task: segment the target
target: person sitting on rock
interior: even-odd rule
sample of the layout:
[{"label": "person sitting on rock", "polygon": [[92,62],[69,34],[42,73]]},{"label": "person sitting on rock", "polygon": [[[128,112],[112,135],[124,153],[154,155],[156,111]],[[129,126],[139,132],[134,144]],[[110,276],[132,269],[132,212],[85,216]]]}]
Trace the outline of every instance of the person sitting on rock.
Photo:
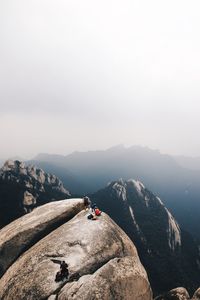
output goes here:
[{"label": "person sitting on rock", "polygon": [[92,204],[91,203],[91,208],[92,212],[95,212],[95,208],[97,208],[97,207],[96,203]]},{"label": "person sitting on rock", "polygon": [[63,260],[60,265],[60,268],[61,276],[68,278],[69,273],[68,268],[68,264]]},{"label": "person sitting on rock", "polygon": [[56,274],[56,276],[55,281],[58,282],[64,279],[65,278],[67,279],[69,274],[68,265],[65,261],[61,261],[60,264],[60,269]]}]

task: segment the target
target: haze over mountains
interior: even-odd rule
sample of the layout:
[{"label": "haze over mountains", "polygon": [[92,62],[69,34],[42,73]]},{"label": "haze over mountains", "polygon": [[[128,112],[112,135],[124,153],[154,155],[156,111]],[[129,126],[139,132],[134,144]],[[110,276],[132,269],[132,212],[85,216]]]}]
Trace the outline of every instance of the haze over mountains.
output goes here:
[{"label": "haze over mountains", "polygon": [[195,157],[179,156],[174,156],[175,159],[182,167],[187,168],[193,170],[200,170],[200,157]]},{"label": "haze over mountains", "polygon": [[138,179],[144,183],[146,187],[153,191],[157,195],[161,197],[165,205],[170,208],[181,225],[197,237],[200,237],[199,218],[200,220],[200,203],[199,199],[200,191],[200,170],[193,170],[192,166],[197,159],[190,159],[191,165],[190,169],[185,167],[186,163],[185,160],[160,153],[159,151],[150,149],[145,147],[135,146],[126,149],[122,144],[104,151],[75,152],[66,156],[58,155],[40,154],[32,161],[35,165],[55,174],[62,180],[64,184],[72,193],[81,194],[92,193],[102,188],[109,182],[122,178],[125,180],[132,178]]},{"label": "haze over mountains", "polygon": [[[0,300],[152,300],[151,289],[144,270],[137,262],[140,257],[144,264],[155,293],[167,292],[156,300],[200,300],[200,141],[196,132],[200,125],[200,58],[199,19],[200,1],[172,0],[167,1],[153,0],[99,1],[87,0],[65,1],[33,0],[7,1],[0,1],[0,135],[1,139],[0,160],[0,258],[0,276],[6,272],[0,280]],[[69,266],[69,282],[55,282],[55,275],[58,269],[52,259],[65,259]],[[86,209],[86,195],[98,204],[102,212],[101,216],[90,220]],[[132,241],[115,225],[106,212],[126,231]],[[138,257],[131,250],[133,240],[139,251]],[[127,147],[120,145],[108,148],[119,143],[130,145],[148,145]],[[175,293],[168,295],[169,288],[178,288]],[[190,296],[187,291],[181,290],[181,286],[188,289]],[[196,288],[195,296],[191,296]]]}]

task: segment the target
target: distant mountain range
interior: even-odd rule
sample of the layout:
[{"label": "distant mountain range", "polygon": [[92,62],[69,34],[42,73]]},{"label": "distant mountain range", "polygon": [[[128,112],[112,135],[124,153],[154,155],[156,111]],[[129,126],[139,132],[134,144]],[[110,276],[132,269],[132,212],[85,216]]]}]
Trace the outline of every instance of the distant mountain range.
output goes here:
[{"label": "distant mountain range", "polygon": [[180,286],[188,287],[188,291],[193,292],[199,286],[200,270],[200,253],[197,245],[189,234],[182,230],[172,215],[159,198],[147,189],[141,182],[133,180],[123,181],[122,179],[113,182],[103,189],[89,196],[91,200],[104,211],[109,214],[114,221],[126,232],[133,241],[137,248],[142,262],[148,273],[151,285],[156,294]]},{"label": "distant mountain range", "polygon": [[197,167],[194,171],[194,165],[198,165],[193,162],[199,159],[186,159],[182,157],[174,157],[162,154],[159,151],[150,149],[145,147],[135,146],[128,148],[120,145],[103,151],[75,152],[67,156],[43,154],[40,154],[36,157],[31,162],[47,171],[55,174],[62,180],[64,184],[72,193],[81,195],[94,192],[106,185],[109,182],[123,178],[126,180],[130,178],[136,178],[143,182],[151,190],[161,197],[164,203],[173,213],[182,226],[189,231],[195,236],[200,238],[200,229],[199,225],[200,213],[200,171]]}]

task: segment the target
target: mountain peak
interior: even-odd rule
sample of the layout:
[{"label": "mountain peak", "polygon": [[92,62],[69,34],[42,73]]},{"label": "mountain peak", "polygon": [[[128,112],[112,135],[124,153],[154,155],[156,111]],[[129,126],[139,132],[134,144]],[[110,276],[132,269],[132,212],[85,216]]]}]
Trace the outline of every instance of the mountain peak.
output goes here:
[{"label": "mountain peak", "polygon": [[[149,225],[157,227],[157,229],[162,226],[164,233],[163,238],[164,236],[163,242],[169,251],[172,252],[176,251],[181,245],[181,233],[180,228],[178,224],[172,215],[164,205],[160,199],[147,189],[141,181],[132,179],[125,180],[121,179],[112,182],[104,189],[104,193],[108,193],[106,197],[111,197],[110,202],[114,201],[115,205],[122,205],[123,210],[127,211],[126,216],[129,215],[130,219],[130,222],[133,222],[139,232],[138,228],[140,227],[143,222],[140,215],[145,215],[149,220],[151,219],[152,224]],[[146,232],[146,228],[141,228],[140,233],[145,236],[148,241],[148,229]],[[121,200],[123,204],[119,204]]]},{"label": "mountain peak", "polygon": [[108,185],[109,187],[114,189],[118,194],[123,191],[123,196],[122,196],[125,201],[125,190],[127,187],[131,187],[133,189],[137,192],[139,196],[143,197],[143,190],[145,190],[145,186],[144,185],[141,181],[132,179],[127,179],[129,180],[125,181],[121,178],[119,180],[108,183]]},{"label": "mountain peak", "polygon": [[[174,287],[174,284],[180,284],[193,289],[197,289],[197,280],[200,268],[199,267],[200,257],[197,246],[194,240],[185,233],[180,227],[176,220],[168,209],[164,205],[160,198],[147,189],[141,181],[132,179],[126,180],[120,179],[112,182],[103,189],[91,195],[91,200],[96,203],[104,211],[108,213],[129,236],[135,243],[140,255],[142,262],[149,273],[151,283],[155,291],[160,292],[168,290]],[[190,258],[187,253],[189,248],[192,254]],[[185,275],[180,280],[180,273]],[[175,271],[172,275],[171,270]]]},{"label": "mountain peak", "polygon": [[25,163],[17,160],[7,160],[4,165],[0,170],[0,199],[3,199],[0,203],[0,227],[7,224],[9,222],[25,213],[29,212],[35,207],[43,204],[50,201],[56,200],[67,199],[70,195],[69,191],[64,188],[63,184],[59,178],[52,174],[46,173],[41,169],[37,168],[33,165],[25,165]]},{"label": "mountain peak", "polygon": [[123,144],[120,144],[113,146],[109,148],[106,150],[104,151],[118,151],[125,150],[126,149],[124,145]]},{"label": "mountain peak", "polygon": [[25,167],[25,166],[24,162],[18,161],[20,160],[14,160],[10,159],[6,161],[5,162],[2,168],[2,171],[13,171],[21,169],[24,169]]}]

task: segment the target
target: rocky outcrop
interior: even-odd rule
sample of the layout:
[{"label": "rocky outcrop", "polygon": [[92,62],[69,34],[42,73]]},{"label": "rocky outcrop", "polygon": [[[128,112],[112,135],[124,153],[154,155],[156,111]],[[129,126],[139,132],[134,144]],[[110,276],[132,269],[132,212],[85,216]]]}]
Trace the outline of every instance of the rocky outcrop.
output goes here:
[{"label": "rocky outcrop", "polygon": [[194,294],[192,300],[200,300],[200,287]]},{"label": "rocky outcrop", "polygon": [[[86,211],[80,211],[76,216],[47,235],[26,251],[10,266],[4,275],[0,280],[0,299],[5,300],[16,299],[14,300],[50,299],[58,299],[62,300],[67,299],[79,300],[102,299],[110,300],[115,299],[152,300],[152,293],[145,269],[141,264],[135,247],[131,241],[121,229],[104,213],[96,221],[88,220]],[[56,263],[64,259],[69,264],[69,278],[59,282],[55,282],[55,275],[60,266]],[[5,252],[2,257],[5,258],[6,254]],[[30,218],[34,212],[29,214]]]},{"label": "rocky outcrop", "polygon": [[52,202],[40,207],[36,208],[33,212],[22,217],[14,221],[8,225],[3,228],[0,232],[0,278],[11,264],[27,249],[39,240],[50,232],[55,228],[71,219],[79,212],[84,208],[84,203],[82,199],[69,199],[56,202]]},{"label": "rocky outcrop", "polygon": [[199,286],[200,268],[200,257],[198,248],[191,236],[183,231],[173,216],[163,203],[160,198],[155,195],[144,186],[140,181],[131,179],[126,181],[121,179],[110,183],[106,187],[91,196],[92,201],[97,203],[103,210],[109,214],[112,218],[128,235],[137,247],[141,260],[148,273],[151,285],[156,295],[171,289],[176,285],[180,285],[185,286],[191,293]]},{"label": "rocky outcrop", "polygon": [[59,294],[57,299],[60,300],[85,299],[89,300],[98,299],[100,300],[105,299],[120,299],[133,300],[138,299],[142,300],[147,299],[151,299],[151,291],[146,279],[146,273],[136,257],[131,256],[127,257],[117,258],[111,260],[93,274],[83,276],[76,282],[66,284]]},{"label": "rocky outcrop", "polygon": [[8,160],[0,170],[0,227],[4,226],[10,222],[28,212],[32,211],[33,208],[42,205],[51,201],[59,200],[69,198],[70,194],[64,187],[61,181],[54,175],[46,173],[42,170],[30,165],[26,166],[23,162],[17,161]]},{"label": "rocky outcrop", "polygon": [[195,292],[192,298],[190,298],[188,291],[184,288],[182,287],[177,288],[173,289],[167,293],[164,294],[156,297],[154,300],[199,300],[200,298],[200,288]]},{"label": "rocky outcrop", "polygon": [[154,300],[190,300],[190,297],[186,289],[181,287],[173,289],[172,290],[165,294],[161,296],[156,297]]},{"label": "rocky outcrop", "polygon": [[[148,244],[149,250],[151,253],[155,249],[161,253],[164,250],[173,253],[179,250],[181,246],[181,231],[179,225],[169,211],[164,205],[161,200],[148,190],[145,187],[140,181],[131,179],[127,181],[120,180],[118,181],[112,182],[104,189],[92,195],[91,198],[112,215],[115,220],[116,218],[116,214],[123,212],[123,218],[120,222],[126,224],[126,227],[130,236],[138,236],[143,244]],[[155,234],[155,241],[151,242],[153,230]],[[163,232],[158,241],[157,234],[161,231]],[[144,222],[144,217],[145,219],[145,225]]]},{"label": "rocky outcrop", "polygon": [[26,191],[25,190],[22,200],[22,202],[25,212],[29,212],[29,208],[31,211],[31,208],[35,206],[37,202],[36,201],[36,197],[33,196],[30,192]]}]

